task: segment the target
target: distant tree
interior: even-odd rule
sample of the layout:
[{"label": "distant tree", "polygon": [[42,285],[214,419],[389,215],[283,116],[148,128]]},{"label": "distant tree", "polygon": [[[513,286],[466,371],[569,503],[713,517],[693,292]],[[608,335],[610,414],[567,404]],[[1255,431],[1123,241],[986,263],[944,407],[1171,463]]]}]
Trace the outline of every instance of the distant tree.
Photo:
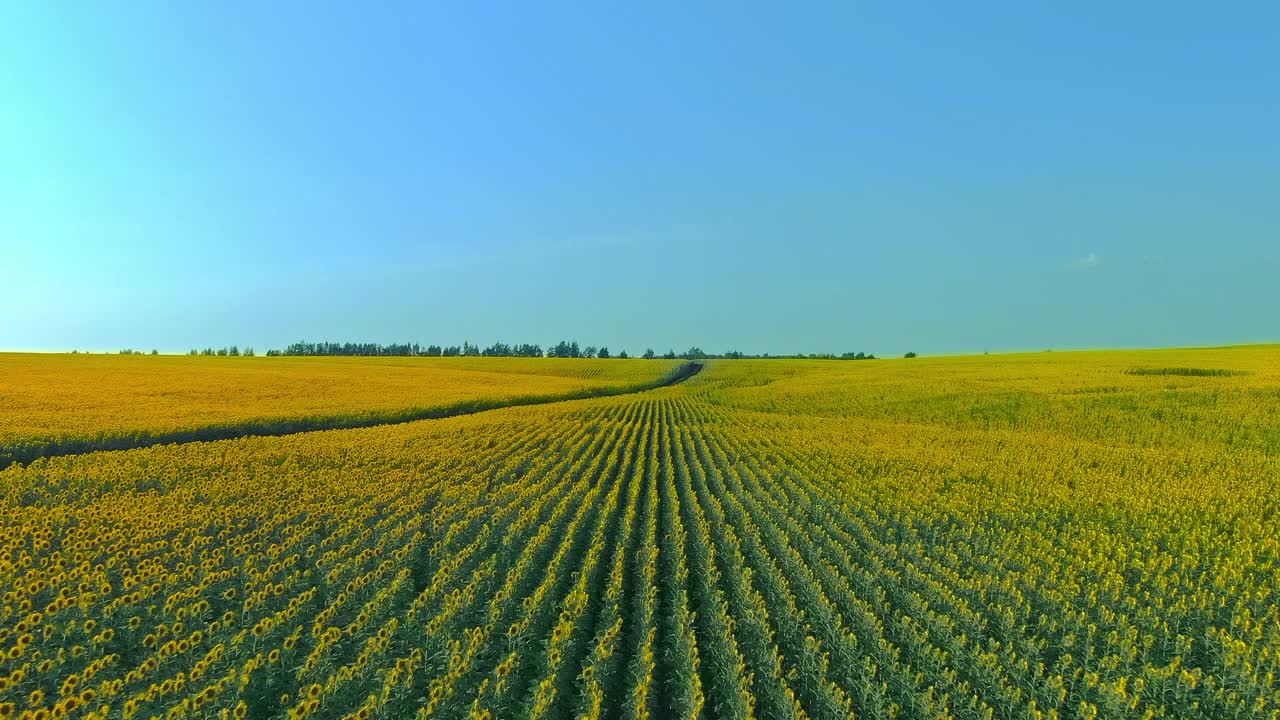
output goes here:
[{"label": "distant tree", "polygon": [[910,351],[909,351],[904,354],[904,358],[915,358],[917,357],[917,353]]},{"label": "distant tree", "polygon": [[246,357],[255,357],[255,351],[250,347],[246,347],[242,354]]},{"label": "distant tree", "polygon": [[676,359],[677,355],[673,349],[669,349],[663,356],[663,359],[667,359],[671,360]]},{"label": "distant tree", "polygon": [[227,356],[229,351],[225,347],[217,350],[216,353],[217,356]]},{"label": "distant tree", "polygon": [[619,352],[617,356],[620,359],[627,359],[630,357],[629,356],[625,349]]},{"label": "distant tree", "polygon": [[610,358],[610,353],[607,347],[602,346],[595,355],[601,359],[606,359]]},{"label": "distant tree", "polygon": [[278,357],[282,355],[282,351],[275,349],[268,349],[265,354],[268,357]]},{"label": "distant tree", "polygon": [[[568,358],[575,358],[584,357],[584,353],[579,347],[577,341],[562,341],[547,350],[547,357]],[[594,348],[588,348],[588,350],[594,350]]]},{"label": "distant tree", "polygon": [[581,352],[580,357],[591,358],[596,357],[597,353],[597,348],[594,346],[586,346]]},{"label": "distant tree", "polygon": [[652,348],[649,348],[643,353],[642,358],[645,359],[655,359],[655,353]]},{"label": "distant tree", "polygon": [[154,349],[149,353],[153,356],[155,356],[159,355],[158,350],[156,349]]},{"label": "distant tree", "polygon": [[499,342],[495,342],[489,347],[482,351],[481,355],[488,357],[509,357],[513,356],[513,348],[509,345]]},{"label": "distant tree", "polygon": [[231,356],[237,357],[241,355],[240,351],[237,346],[234,345],[229,348],[227,355]]}]

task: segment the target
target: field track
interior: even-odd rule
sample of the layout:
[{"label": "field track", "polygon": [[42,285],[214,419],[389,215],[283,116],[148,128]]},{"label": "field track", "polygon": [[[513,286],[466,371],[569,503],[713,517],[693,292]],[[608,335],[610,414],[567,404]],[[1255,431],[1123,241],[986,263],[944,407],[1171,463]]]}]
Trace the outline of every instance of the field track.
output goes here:
[{"label": "field track", "polygon": [[0,445],[0,471],[11,464],[26,464],[38,458],[68,456],[108,450],[124,450],[178,443],[225,440],[255,436],[281,436],[316,431],[364,428],[467,415],[501,408],[533,405],[636,393],[677,384],[698,373],[704,366],[700,363],[686,361],[655,381],[640,384],[591,387],[562,393],[501,398],[478,398],[444,405],[352,414],[273,418],[217,424],[172,431],[137,431],[129,434],[92,438],[72,438],[11,448]]}]

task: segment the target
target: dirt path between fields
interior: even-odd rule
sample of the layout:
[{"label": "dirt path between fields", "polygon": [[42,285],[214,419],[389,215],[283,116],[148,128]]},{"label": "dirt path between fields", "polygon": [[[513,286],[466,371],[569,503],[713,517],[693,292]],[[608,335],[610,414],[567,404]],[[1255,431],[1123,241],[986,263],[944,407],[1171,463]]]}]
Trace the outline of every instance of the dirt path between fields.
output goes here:
[{"label": "dirt path between fields", "polygon": [[41,458],[86,454],[105,451],[126,450],[162,445],[223,440],[254,436],[281,436],[315,431],[362,428],[460,416],[511,407],[546,404],[599,397],[609,397],[649,391],[678,384],[699,373],[705,366],[700,362],[685,362],[657,381],[636,386],[591,388],[566,394],[466,401],[446,406],[389,411],[358,415],[340,415],[309,418],[279,418],[156,433],[141,431],[131,434],[89,439],[71,439],[22,447],[0,447],[0,471],[14,464],[25,465]]}]

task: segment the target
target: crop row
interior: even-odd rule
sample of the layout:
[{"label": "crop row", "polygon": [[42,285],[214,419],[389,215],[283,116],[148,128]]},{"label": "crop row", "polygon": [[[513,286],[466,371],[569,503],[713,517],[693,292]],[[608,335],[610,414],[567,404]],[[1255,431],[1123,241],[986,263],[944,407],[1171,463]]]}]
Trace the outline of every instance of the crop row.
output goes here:
[{"label": "crop row", "polygon": [[[1280,717],[1280,612],[1277,605],[1280,547],[1265,504],[1165,509],[1124,499],[1140,492],[1114,476],[1107,504],[1061,494],[1053,477],[1103,458],[1122,467],[1128,460],[1111,448],[1079,447],[1074,461],[1050,443],[1039,458],[1043,484],[967,475],[983,458],[880,451],[889,426],[806,415],[796,396],[714,375],[654,393],[508,411],[423,425],[189,445],[43,461],[2,473],[5,523],[0,528],[0,717],[243,718],[1013,718]],[[1266,459],[1225,455],[1203,482],[1214,498],[1234,470]],[[768,410],[742,408],[743,387],[770,394]],[[930,428],[897,428],[904,443],[925,447]],[[1021,496],[989,503],[993,484]],[[1151,455],[1153,461],[1177,478],[1172,458]]]}]

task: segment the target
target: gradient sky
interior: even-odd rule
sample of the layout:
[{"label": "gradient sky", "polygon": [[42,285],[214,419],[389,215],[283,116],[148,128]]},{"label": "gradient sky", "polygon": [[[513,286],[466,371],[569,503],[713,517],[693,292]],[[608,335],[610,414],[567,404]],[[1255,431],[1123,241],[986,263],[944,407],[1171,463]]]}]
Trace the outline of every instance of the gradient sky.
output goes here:
[{"label": "gradient sky", "polygon": [[1195,345],[1280,339],[1280,4],[1266,3],[829,3],[445,3],[15,2],[0,5],[0,349],[241,346],[280,347],[299,339],[550,342],[566,337],[613,347],[800,352],[862,350],[885,354],[1080,347]]}]

